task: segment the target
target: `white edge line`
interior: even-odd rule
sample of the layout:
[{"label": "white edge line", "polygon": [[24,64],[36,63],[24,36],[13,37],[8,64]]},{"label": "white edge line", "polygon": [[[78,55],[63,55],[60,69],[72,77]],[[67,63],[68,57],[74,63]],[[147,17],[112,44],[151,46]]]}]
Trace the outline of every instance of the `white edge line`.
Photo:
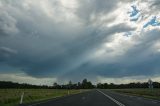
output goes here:
[{"label": "white edge line", "polygon": [[99,90],[96,90],[111,100],[115,103],[120,106],[125,106],[125,105],[116,100],[110,96],[106,94]]},{"label": "white edge line", "polygon": [[51,101],[60,99],[61,98],[67,97],[68,95],[64,96],[61,96],[57,97],[59,96],[51,98],[47,100],[44,99],[44,102],[43,100],[38,102],[37,100],[37,103],[34,103],[27,106],[36,106],[37,105],[46,103]]},{"label": "white edge line", "polygon": [[[61,99],[67,97],[67,96],[71,96],[83,93],[86,93],[84,92],[80,92],[82,93],[73,94],[62,96],[57,97],[49,99],[49,100],[40,101],[40,102],[28,105],[29,106],[35,106],[41,104],[42,104],[55,100]],[[88,92],[90,91],[85,91]]]}]

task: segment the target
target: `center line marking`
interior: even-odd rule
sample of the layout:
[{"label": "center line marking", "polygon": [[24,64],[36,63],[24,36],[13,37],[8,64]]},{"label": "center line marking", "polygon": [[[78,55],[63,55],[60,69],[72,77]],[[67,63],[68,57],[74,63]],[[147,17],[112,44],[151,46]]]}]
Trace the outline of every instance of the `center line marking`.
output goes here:
[{"label": "center line marking", "polygon": [[106,94],[99,90],[96,90],[111,100],[115,103],[120,106],[125,106],[125,105],[116,100],[110,96]]}]

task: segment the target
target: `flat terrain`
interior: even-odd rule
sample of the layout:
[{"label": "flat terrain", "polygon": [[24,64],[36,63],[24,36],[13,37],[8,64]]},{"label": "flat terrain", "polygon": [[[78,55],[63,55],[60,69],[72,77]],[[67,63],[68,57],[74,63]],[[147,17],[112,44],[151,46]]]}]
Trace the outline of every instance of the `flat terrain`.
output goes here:
[{"label": "flat terrain", "polygon": [[[46,89],[0,89],[0,106],[18,106],[20,99],[21,94],[24,92],[24,96],[23,103],[26,104],[21,106],[160,106],[160,102],[157,100],[160,100],[160,89],[155,89],[151,90],[147,89],[122,89],[106,90],[104,89],[100,90],[96,90],[96,89],[85,92],[86,90],[64,90]],[[71,94],[75,94],[76,95],[71,95]]]},{"label": "flat terrain", "polygon": [[78,90],[63,90],[47,89],[0,89],[0,106],[17,106],[19,104],[20,100],[20,98],[23,92],[24,92],[24,96],[23,103],[29,103],[43,100],[47,100],[47,99],[59,97],[68,95],[73,94],[79,93],[82,91]]},{"label": "flat terrain", "polygon": [[55,99],[51,99],[47,101],[39,102],[33,104],[27,105],[23,105],[26,106],[160,106],[160,102],[156,100],[148,99],[142,97],[136,96],[127,95],[111,91],[112,90],[90,90],[92,91],[84,92],[79,94],[67,96]]},{"label": "flat terrain", "polygon": [[123,93],[131,95],[140,96],[147,98],[160,100],[160,89],[155,89],[157,88],[153,89],[149,89],[147,88],[145,89],[114,89],[111,91],[120,92],[118,93]]}]

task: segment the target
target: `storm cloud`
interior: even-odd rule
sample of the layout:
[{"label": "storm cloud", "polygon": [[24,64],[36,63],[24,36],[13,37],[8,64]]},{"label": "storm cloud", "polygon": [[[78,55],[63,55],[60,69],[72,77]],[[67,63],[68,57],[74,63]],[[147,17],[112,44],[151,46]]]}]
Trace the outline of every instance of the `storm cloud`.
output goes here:
[{"label": "storm cloud", "polygon": [[[145,29],[143,26],[155,16],[158,18],[154,22],[160,22],[159,1],[155,0],[150,1],[146,0],[139,1],[125,0],[69,0],[71,1],[63,0],[10,0],[1,0],[0,3],[0,73],[7,74],[24,73],[21,79],[25,75],[29,78],[54,78],[62,80],[72,80],[77,81],[84,78],[88,78],[95,81],[96,77],[119,78],[137,76],[142,76],[151,77],[160,74],[160,31],[160,26],[148,25]],[[133,5],[136,6],[140,14],[134,21],[131,21],[130,13],[135,10],[131,10]],[[9,69],[14,71],[5,71]]]}]

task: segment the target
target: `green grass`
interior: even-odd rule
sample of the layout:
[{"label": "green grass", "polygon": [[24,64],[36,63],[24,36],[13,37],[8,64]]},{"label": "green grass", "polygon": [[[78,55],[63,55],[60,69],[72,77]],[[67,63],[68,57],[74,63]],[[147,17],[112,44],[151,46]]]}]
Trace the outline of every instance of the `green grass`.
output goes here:
[{"label": "green grass", "polygon": [[0,89],[0,106],[17,106],[19,104],[21,95],[24,91],[24,96],[23,103],[30,103],[43,100],[47,100],[47,99],[59,97],[68,95],[68,91],[69,91],[69,94],[74,94],[82,92],[80,91],[82,90],[64,90],[48,89]]},{"label": "green grass", "polygon": [[160,89],[114,89],[111,91],[120,92],[118,93],[123,93],[131,95],[140,96],[147,98],[153,99],[160,100]]}]

